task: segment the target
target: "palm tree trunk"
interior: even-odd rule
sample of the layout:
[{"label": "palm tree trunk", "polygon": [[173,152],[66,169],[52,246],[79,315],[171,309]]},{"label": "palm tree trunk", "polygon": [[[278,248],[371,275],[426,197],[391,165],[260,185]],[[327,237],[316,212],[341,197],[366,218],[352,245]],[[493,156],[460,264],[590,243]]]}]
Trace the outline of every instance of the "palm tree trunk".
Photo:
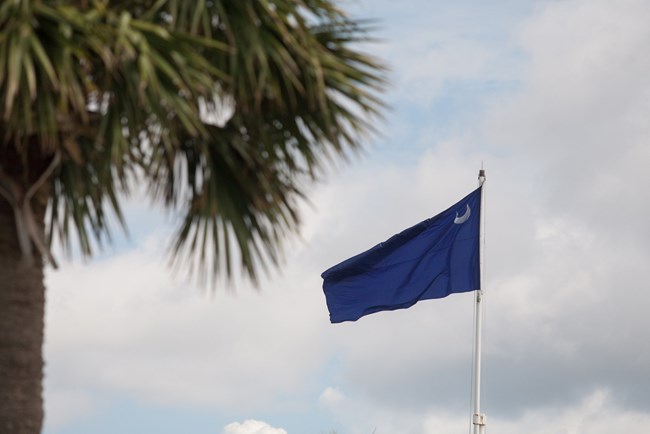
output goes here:
[{"label": "palm tree trunk", "polygon": [[[7,201],[0,198],[0,433],[25,434],[37,434],[41,431],[43,420],[43,402],[42,393],[43,363],[42,350],[44,326],[44,302],[43,261],[36,252],[32,266],[26,267],[21,264],[21,254],[16,233],[13,210]],[[41,231],[44,225],[43,220],[44,206],[40,204],[33,204],[36,219]]]}]

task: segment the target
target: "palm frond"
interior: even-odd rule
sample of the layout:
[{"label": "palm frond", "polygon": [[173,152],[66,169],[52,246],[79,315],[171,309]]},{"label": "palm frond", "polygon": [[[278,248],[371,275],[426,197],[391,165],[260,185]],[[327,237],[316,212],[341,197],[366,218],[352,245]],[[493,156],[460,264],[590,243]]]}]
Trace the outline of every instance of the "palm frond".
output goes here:
[{"label": "palm frond", "polygon": [[[358,51],[357,45],[368,37],[367,25],[350,19],[328,0],[197,1],[161,0],[74,2],[33,0],[0,4],[0,147],[25,156],[37,149],[38,158],[46,161],[56,151],[64,155],[51,183],[50,238],[57,235],[68,247],[70,239],[77,238],[84,253],[92,254],[94,243],[110,238],[109,213],[121,220],[120,198],[135,175],[149,187],[150,194],[182,218],[172,248],[177,262],[189,261],[200,274],[231,276],[238,267],[254,280],[262,268],[279,262],[284,238],[299,227],[298,204],[304,199],[305,187],[329,159],[341,157],[361,147],[364,134],[372,131],[372,122],[383,110],[380,94],[385,84],[385,68],[376,60]],[[232,105],[230,119],[221,127],[206,119],[201,107],[216,98]],[[33,155],[14,171],[16,182],[28,186],[35,175],[22,176],[32,169]]]}]

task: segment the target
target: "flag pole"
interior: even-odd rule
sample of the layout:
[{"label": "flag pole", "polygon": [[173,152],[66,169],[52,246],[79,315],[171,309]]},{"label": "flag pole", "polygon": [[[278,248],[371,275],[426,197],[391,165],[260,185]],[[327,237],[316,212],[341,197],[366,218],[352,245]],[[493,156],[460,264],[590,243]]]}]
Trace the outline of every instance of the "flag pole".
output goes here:
[{"label": "flag pole", "polygon": [[478,179],[479,186],[483,187],[481,191],[479,251],[480,277],[480,288],[475,291],[475,299],[476,303],[475,308],[474,351],[473,370],[473,395],[472,400],[473,404],[472,423],[474,434],[485,434],[486,430],[486,417],[484,413],[481,413],[481,368],[482,334],[483,306],[484,270],[485,223],[484,210],[485,172],[482,167],[479,172]]}]

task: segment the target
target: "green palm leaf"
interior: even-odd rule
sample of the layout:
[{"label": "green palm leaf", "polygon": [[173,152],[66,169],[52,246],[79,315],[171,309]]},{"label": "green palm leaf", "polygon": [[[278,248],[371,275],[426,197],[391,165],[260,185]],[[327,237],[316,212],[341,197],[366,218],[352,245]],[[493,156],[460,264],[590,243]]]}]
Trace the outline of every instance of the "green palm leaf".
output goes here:
[{"label": "green palm leaf", "polygon": [[[78,239],[84,254],[92,254],[94,244],[110,238],[107,215],[114,213],[121,222],[120,199],[134,178],[148,185],[152,196],[183,217],[171,249],[178,259],[188,259],[199,272],[231,274],[239,266],[254,280],[260,267],[278,262],[283,238],[299,226],[298,206],[307,183],[328,160],[359,148],[363,134],[373,130],[368,120],[380,114],[384,71],[377,61],[355,50],[356,43],[366,40],[365,24],[351,20],[327,1],[156,1],[69,2],[57,1],[7,2],[0,7],[0,71],[3,147],[13,147],[23,160],[29,154],[44,165],[57,150],[64,156],[51,181],[48,237],[59,237],[68,248],[72,238]],[[225,125],[217,126],[201,113],[201,102],[216,100],[229,100],[233,114]],[[39,175],[33,164],[16,170],[15,182],[27,185]],[[239,265],[232,261],[238,251]]]}]

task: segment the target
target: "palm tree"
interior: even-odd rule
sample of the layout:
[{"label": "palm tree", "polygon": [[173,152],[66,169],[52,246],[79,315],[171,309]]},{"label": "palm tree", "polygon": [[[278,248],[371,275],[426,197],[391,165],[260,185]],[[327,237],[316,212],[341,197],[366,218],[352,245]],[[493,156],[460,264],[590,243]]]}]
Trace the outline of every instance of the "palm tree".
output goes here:
[{"label": "palm tree", "polygon": [[180,217],[171,255],[199,275],[230,277],[240,267],[253,280],[266,265],[276,265],[284,237],[300,225],[297,210],[306,181],[313,180],[325,164],[359,148],[361,136],[372,128],[369,122],[383,108],[378,96],[384,85],[384,69],[376,60],[361,53],[354,45],[366,39],[367,25],[349,18],[329,0],[75,0],[5,0],[0,9],[0,433],[39,433],[42,425],[42,355],[44,299],[43,265],[58,266],[48,246],[56,238],[65,250],[78,249],[88,256],[110,239],[109,221],[114,215],[124,225],[119,204],[135,183],[145,186],[149,196]]}]

